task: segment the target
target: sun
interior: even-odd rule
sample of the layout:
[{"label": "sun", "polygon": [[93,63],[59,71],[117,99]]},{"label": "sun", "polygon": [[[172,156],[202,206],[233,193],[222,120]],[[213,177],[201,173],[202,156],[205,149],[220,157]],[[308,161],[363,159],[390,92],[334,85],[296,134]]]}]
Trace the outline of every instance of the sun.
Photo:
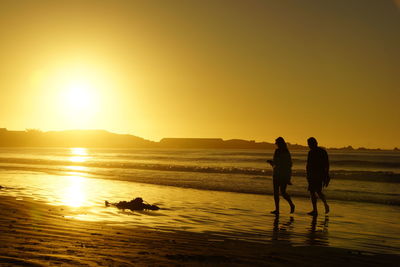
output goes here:
[{"label": "sun", "polygon": [[40,108],[42,121],[46,121],[60,129],[86,129],[101,128],[108,122],[116,117],[111,115],[119,109],[116,103],[116,84],[114,72],[104,67],[100,64],[77,62],[62,62],[43,69],[40,73],[32,77],[32,84],[37,90],[37,102],[41,104]]},{"label": "sun", "polygon": [[59,104],[58,108],[63,115],[63,120],[74,128],[85,128],[94,120],[96,120],[96,116],[98,115],[101,108],[101,98],[102,89],[97,82],[91,80],[89,75],[72,75],[68,79],[64,79],[61,83],[59,98],[57,102]]},{"label": "sun", "polygon": [[82,81],[75,81],[70,84],[67,87],[63,97],[65,108],[71,112],[89,112],[96,108],[97,100],[97,96],[91,85],[86,82]]},{"label": "sun", "polygon": [[89,125],[91,121],[95,120],[96,114],[98,113],[100,106],[99,94],[100,94],[99,90],[95,86],[95,85],[86,80],[80,79],[76,79],[66,84],[66,85],[62,91],[60,102],[60,107],[59,107],[64,115],[64,119],[69,123],[71,127],[76,128],[85,128]]}]

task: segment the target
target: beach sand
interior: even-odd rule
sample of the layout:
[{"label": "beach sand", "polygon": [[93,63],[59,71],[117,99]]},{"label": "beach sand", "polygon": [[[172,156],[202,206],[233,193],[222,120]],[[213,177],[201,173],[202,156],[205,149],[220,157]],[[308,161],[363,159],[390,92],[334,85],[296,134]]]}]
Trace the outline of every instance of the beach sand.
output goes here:
[{"label": "beach sand", "polygon": [[235,265],[294,266],[375,266],[379,265],[394,266],[398,264],[400,256],[376,254],[331,247],[307,246],[294,246],[282,244],[263,244],[219,237],[209,234],[178,231],[174,232],[161,231],[144,227],[134,227],[112,226],[102,222],[80,221],[69,217],[73,211],[69,207],[59,206],[51,206],[44,203],[26,198],[18,200],[14,197],[0,196],[0,266],[41,266],[45,265],[66,266],[142,266],[155,265],[159,266],[172,265],[209,265],[230,266]]}]

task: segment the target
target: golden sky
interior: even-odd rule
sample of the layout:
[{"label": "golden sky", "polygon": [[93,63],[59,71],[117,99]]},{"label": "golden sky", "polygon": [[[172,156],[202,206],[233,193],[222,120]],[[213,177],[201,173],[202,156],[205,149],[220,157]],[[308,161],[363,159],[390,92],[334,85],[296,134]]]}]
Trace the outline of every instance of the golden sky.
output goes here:
[{"label": "golden sky", "polygon": [[304,144],[309,136],[315,136],[323,146],[342,146],[346,145],[389,148],[400,147],[400,13],[396,1],[380,0],[291,1],[287,0],[263,1],[245,0],[167,1],[99,0],[95,1],[53,0],[0,0],[0,127],[16,130],[38,128],[42,130],[87,129],[103,129],[120,133],[128,133],[153,140],[165,137],[220,137],[225,139],[236,138],[270,142],[282,135],[288,142]]}]

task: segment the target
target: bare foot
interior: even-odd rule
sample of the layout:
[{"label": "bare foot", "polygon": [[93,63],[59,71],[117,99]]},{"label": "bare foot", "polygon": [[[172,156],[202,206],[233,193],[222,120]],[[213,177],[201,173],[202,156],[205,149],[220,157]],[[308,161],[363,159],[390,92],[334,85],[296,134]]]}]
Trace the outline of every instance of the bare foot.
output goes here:
[{"label": "bare foot", "polygon": [[275,214],[275,215],[279,214],[279,211],[278,210],[275,210],[270,212],[271,214]]},{"label": "bare foot", "polygon": [[290,208],[290,213],[294,213],[295,209],[295,205],[293,203]]},{"label": "bare foot", "polygon": [[325,206],[325,214],[328,214],[330,210],[329,206],[327,203]]}]

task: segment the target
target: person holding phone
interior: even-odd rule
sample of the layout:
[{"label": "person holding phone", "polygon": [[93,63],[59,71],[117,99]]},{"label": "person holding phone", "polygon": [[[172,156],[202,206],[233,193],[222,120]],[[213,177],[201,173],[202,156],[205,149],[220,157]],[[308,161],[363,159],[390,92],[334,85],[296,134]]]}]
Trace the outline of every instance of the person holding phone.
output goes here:
[{"label": "person holding phone", "polygon": [[286,191],[287,185],[291,185],[291,174],[292,162],[290,153],[288,149],[285,141],[282,137],[278,137],[275,141],[277,148],[274,153],[273,160],[266,161],[273,167],[273,186],[275,206],[275,210],[270,213],[274,214],[279,215],[279,192],[285,200],[289,203],[290,207],[290,213],[294,213],[295,209],[295,206],[292,201],[290,195]]}]

